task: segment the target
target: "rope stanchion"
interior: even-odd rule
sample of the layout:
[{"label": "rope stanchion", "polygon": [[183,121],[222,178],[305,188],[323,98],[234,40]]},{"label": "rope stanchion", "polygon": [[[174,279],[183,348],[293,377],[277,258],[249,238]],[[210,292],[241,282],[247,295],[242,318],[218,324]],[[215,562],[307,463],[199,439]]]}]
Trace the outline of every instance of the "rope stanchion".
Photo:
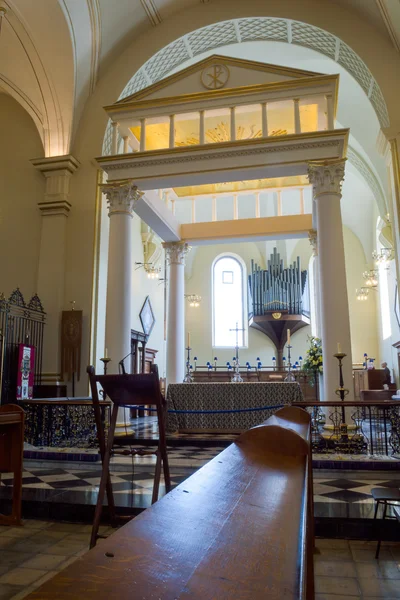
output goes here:
[{"label": "rope stanchion", "polygon": [[[171,414],[221,414],[232,413],[251,412],[269,410],[273,410],[282,408],[287,405],[281,404],[282,405],[250,408],[238,409],[232,409],[210,410],[168,410],[167,412]],[[152,411],[156,410],[156,409],[148,408],[145,410]]]}]

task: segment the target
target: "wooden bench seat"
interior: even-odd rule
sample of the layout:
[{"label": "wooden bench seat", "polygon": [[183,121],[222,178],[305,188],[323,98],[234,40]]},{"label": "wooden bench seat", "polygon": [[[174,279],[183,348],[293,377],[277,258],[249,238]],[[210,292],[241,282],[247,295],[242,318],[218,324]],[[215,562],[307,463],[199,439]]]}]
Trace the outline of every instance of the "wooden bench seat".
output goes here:
[{"label": "wooden bench seat", "polygon": [[29,596],[30,600],[103,599],[212,600],[296,600],[313,598],[312,545],[312,525],[310,496],[309,449],[309,416],[302,409],[284,408],[260,426],[246,432],[237,441],[167,495]]}]

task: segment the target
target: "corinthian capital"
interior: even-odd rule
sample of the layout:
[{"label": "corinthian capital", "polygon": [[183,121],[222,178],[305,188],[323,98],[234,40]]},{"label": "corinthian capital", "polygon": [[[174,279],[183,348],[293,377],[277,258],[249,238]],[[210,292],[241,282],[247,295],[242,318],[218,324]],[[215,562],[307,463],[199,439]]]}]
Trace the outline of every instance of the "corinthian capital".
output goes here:
[{"label": "corinthian capital", "polygon": [[168,264],[174,264],[185,265],[185,259],[187,255],[191,248],[186,242],[164,242],[163,246],[165,250]]},{"label": "corinthian capital", "polygon": [[341,191],[345,168],[345,159],[335,161],[314,161],[309,163],[308,168],[308,177],[309,181],[313,186],[313,192],[314,198],[326,194],[332,194],[341,195]]},{"label": "corinthian capital", "polygon": [[118,182],[101,185],[102,192],[106,195],[108,204],[109,214],[110,217],[115,214],[126,214],[132,217],[133,215],[133,211],[138,200],[142,197],[143,193],[129,180]]}]

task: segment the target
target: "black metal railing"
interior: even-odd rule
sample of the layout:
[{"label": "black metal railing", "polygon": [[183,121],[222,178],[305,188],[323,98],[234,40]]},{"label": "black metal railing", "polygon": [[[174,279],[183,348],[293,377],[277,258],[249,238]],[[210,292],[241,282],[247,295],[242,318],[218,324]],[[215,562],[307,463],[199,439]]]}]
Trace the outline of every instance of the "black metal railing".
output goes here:
[{"label": "black metal railing", "polygon": [[365,401],[343,402],[339,401],[327,402],[303,402],[295,405],[304,408],[310,413],[312,422],[312,449],[314,453],[323,454],[364,454],[370,456],[400,457],[400,401]]}]

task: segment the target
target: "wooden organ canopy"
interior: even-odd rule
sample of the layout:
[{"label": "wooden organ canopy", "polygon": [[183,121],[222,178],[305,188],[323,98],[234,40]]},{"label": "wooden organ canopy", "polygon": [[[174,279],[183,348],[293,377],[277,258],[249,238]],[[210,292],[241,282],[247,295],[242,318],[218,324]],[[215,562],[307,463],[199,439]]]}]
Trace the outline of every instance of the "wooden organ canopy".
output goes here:
[{"label": "wooden organ canopy", "polygon": [[310,304],[307,271],[301,269],[300,257],[291,265],[287,268],[275,247],[269,259],[267,269],[263,270],[252,260],[252,265],[251,273],[248,278],[249,296],[249,325],[267,335],[276,347],[277,351],[277,363],[278,369],[283,367],[283,355],[287,337],[287,328],[293,333],[310,324]]}]

